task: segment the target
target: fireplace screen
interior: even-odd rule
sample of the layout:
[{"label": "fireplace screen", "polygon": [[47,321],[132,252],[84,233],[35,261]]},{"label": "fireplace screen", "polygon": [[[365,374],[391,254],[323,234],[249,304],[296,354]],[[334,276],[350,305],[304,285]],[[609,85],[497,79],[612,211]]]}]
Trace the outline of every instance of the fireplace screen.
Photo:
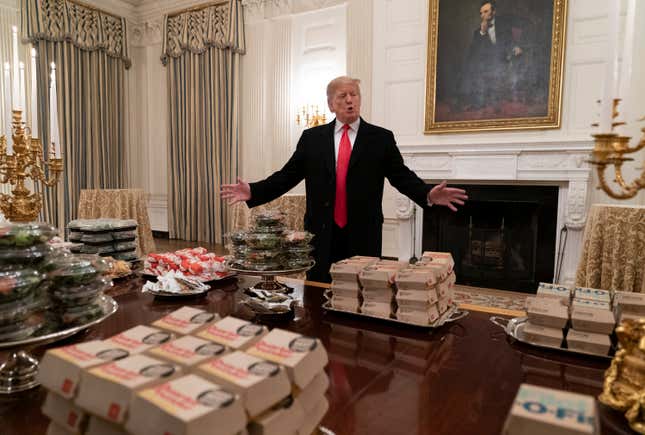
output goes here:
[{"label": "fireplace screen", "polygon": [[558,188],[551,186],[463,186],[468,192],[470,200],[456,214],[443,207],[434,208],[424,214],[423,231],[423,250],[451,252],[454,258],[458,284],[534,293],[540,281],[552,282],[554,268]]}]

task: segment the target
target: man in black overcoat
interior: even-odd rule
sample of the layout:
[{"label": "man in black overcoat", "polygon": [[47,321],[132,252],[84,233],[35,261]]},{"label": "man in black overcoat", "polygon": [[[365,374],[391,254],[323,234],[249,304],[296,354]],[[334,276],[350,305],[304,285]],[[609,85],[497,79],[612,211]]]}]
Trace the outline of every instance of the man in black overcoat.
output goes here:
[{"label": "man in black overcoat", "polygon": [[286,193],[304,179],[306,186],[306,210],[303,227],[315,235],[313,242],[316,264],[308,273],[308,280],[330,282],[329,270],[332,262],[355,255],[381,256],[383,215],[382,200],[385,177],[398,190],[421,206],[444,205],[456,212],[455,204],[462,205],[467,198],[465,190],[446,187],[446,181],[432,188],[405,166],[392,132],[364,121],[360,116],[361,97],[358,79],[342,76],[331,81],[327,88],[328,109],[337,116],[331,123],[311,128],[304,131],[291,158],[282,168],[262,181],[248,184],[239,178],[237,183],[222,186],[222,197],[231,203],[245,201],[250,208],[264,204]]}]

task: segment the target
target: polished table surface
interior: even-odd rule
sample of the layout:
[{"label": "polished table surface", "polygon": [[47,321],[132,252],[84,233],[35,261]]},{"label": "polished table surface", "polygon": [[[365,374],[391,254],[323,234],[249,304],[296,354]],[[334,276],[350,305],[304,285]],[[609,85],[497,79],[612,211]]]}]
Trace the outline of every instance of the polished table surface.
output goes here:
[{"label": "polished table surface", "polygon": [[[331,381],[327,395],[331,406],[322,424],[337,434],[419,434],[474,435],[499,434],[518,387],[523,382],[588,394],[597,395],[602,389],[603,373],[610,363],[607,359],[582,357],[534,348],[520,343],[510,343],[502,330],[489,321],[490,313],[472,312],[465,318],[431,331],[335,313],[325,313],[321,307],[324,288],[289,280],[302,304],[297,310],[295,320],[281,327],[320,338],[328,351],[330,362],[326,369]],[[49,347],[108,337],[137,324],[149,323],[184,305],[193,305],[224,315],[248,316],[237,303],[241,294],[235,290],[249,283],[235,279],[219,283],[216,289],[203,298],[161,300],[140,292],[143,279],[135,278],[116,285],[110,292],[119,303],[119,310],[100,325]],[[45,391],[39,389],[9,397],[0,397],[0,435],[45,435],[48,419],[39,412]],[[620,414],[602,406],[601,411],[602,434],[630,433]],[[40,356],[44,349],[34,349],[34,354]],[[4,359],[6,352],[0,352],[0,359]]]}]

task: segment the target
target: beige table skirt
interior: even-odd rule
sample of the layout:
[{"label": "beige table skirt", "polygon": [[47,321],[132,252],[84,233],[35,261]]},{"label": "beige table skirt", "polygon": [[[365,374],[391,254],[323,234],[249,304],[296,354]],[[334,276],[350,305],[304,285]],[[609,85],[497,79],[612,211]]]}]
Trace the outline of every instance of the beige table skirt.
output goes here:
[{"label": "beige table skirt", "polygon": [[79,202],[78,217],[82,219],[112,218],[123,219],[133,219],[137,221],[138,227],[138,236],[137,240],[138,248],[138,255],[142,256],[155,251],[155,245],[151,229],[147,208],[146,195],[142,189],[81,189]]},{"label": "beige table skirt", "polygon": [[618,291],[639,292],[645,292],[645,207],[631,207],[594,204],[590,209],[584,233],[583,250],[577,271],[576,285],[580,286]]}]

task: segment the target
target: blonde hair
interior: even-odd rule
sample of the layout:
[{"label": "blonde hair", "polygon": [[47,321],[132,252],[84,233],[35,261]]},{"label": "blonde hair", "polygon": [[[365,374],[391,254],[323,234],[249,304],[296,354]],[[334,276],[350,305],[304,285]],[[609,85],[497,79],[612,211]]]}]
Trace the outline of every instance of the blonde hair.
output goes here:
[{"label": "blonde hair", "polygon": [[360,79],[353,78],[348,76],[339,76],[330,81],[328,85],[326,90],[327,96],[328,101],[331,100],[335,92],[338,87],[344,84],[351,84],[356,85],[360,96]]}]

